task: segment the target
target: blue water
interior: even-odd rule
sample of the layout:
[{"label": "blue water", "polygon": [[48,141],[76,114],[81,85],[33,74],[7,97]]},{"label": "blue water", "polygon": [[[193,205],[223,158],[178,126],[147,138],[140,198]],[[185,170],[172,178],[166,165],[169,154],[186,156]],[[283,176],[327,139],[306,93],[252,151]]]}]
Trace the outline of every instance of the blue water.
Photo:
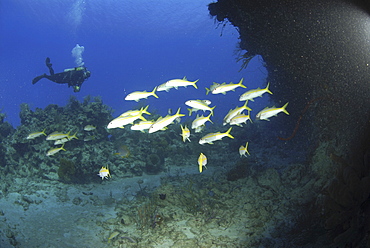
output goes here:
[{"label": "blue water", "polygon": [[[149,111],[157,108],[162,115],[167,113],[168,108],[176,109],[182,106],[183,112],[187,108],[184,102],[190,99],[210,99],[216,107],[215,112],[215,119],[222,119],[229,109],[244,104],[237,99],[245,90],[239,88],[234,92],[230,92],[226,95],[217,95],[205,96],[205,88],[215,82],[237,82],[243,77],[248,89],[265,86],[267,74],[260,57],[254,58],[245,70],[239,71],[243,62],[236,62],[237,54],[238,32],[231,24],[219,25],[209,16],[207,6],[211,2],[206,0],[195,0],[177,1],[173,0],[149,1],[134,0],[120,1],[83,1],[79,0],[47,1],[16,1],[6,0],[0,2],[0,85],[0,110],[7,115],[6,120],[14,126],[20,125],[19,110],[20,103],[28,103],[32,109],[45,107],[50,104],[65,105],[72,94],[81,100],[87,95],[101,96],[103,102],[113,108],[115,116],[136,106],[137,102],[129,102],[124,100],[125,95],[133,91],[142,90],[151,91],[154,87],[171,79],[186,77],[191,81],[199,79],[198,90],[190,87],[177,90],[173,89],[169,92],[158,92],[159,99],[150,98],[146,101],[150,106]],[[85,48],[82,56],[86,67],[92,72],[91,77],[83,84],[80,93],[74,93],[72,88],[43,79],[33,86],[31,82],[34,77],[49,72],[44,62],[46,57],[50,57],[56,73],[76,66],[71,51],[77,43]],[[263,108],[267,103],[268,95],[249,105],[255,110]]]}]

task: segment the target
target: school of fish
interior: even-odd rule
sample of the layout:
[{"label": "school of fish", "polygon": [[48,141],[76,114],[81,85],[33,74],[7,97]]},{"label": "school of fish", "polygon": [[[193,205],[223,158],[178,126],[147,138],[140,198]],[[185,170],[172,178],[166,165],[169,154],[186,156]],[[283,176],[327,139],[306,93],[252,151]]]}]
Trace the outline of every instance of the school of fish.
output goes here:
[{"label": "school of fish", "polygon": [[[181,106],[173,116],[170,112],[167,116],[160,117],[156,120],[147,120],[143,115],[151,115],[147,110],[149,105],[144,108],[133,110],[128,110],[113,120],[107,125],[107,129],[118,128],[123,128],[127,125],[131,125],[131,130],[135,130],[143,132],[152,133],[166,130],[168,126],[176,122],[180,122],[180,118],[186,115],[180,113]],[[269,82],[265,88],[260,88],[249,90],[240,95],[239,100],[246,102],[241,106],[230,110],[223,119],[223,125],[236,125],[240,127],[247,124],[248,121],[252,123],[251,113],[252,109],[247,106],[248,101],[254,101],[255,98],[261,97],[266,93],[273,94],[269,89]],[[192,99],[185,102],[185,105],[189,106],[188,110],[190,116],[195,112],[202,111],[202,114],[197,114],[190,127],[195,133],[202,132],[207,122],[213,123],[211,118],[214,114],[214,110],[217,106],[211,106],[211,101],[206,99]],[[157,92],[164,91],[168,92],[173,88],[177,89],[183,87],[191,86],[198,90],[197,82],[200,80],[190,81],[185,77],[181,79],[171,79],[164,83],[154,87],[153,91],[136,91],[128,94],[124,99],[129,101],[133,100],[138,102],[142,99],[146,99],[151,96],[158,98]],[[247,88],[243,83],[243,78],[237,83],[214,83],[208,88],[206,88],[206,95],[210,94],[225,94],[239,87],[244,89]],[[276,116],[282,112],[288,115],[290,114],[286,109],[288,103],[280,107],[267,107],[256,114],[256,120],[265,120],[269,121],[270,118]],[[216,141],[222,140],[225,137],[235,139],[231,134],[232,126],[225,132],[209,133],[205,135],[198,141],[200,145],[207,144],[212,144]],[[187,126],[180,125],[181,131],[180,135],[183,142],[191,142],[190,138],[191,132]],[[198,166],[200,174],[206,167],[207,157],[201,152],[198,159]],[[248,149],[249,141],[245,146],[241,145],[239,149],[239,153],[241,157],[250,155]],[[41,132],[33,135],[44,135]],[[102,169],[109,170],[104,167]],[[207,116],[206,112],[210,113]]]},{"label": "school of fish", "polygon": [[[156,132],[166,130],[169,125],[180,122],[180,118],[186,115],[181,113],[181,108],[180,106],[175,114],[170,113],[166,116],[160,117],[156,120],[146,120],[151,114],[148,110],[149,105],[139,109],[129,110],[123,113],[109,122],[106,128],[108,129],[119,128],[123,129],[126,125],[131,125],[130,129],[136,131],[146,132],[150,134]],[[249,121],[252,123],[251,113],[252,109],[247,106],[248,101],[254,101],[255,98],[262,97],[264,93],[273,94],[269,89],[269,82],[265,88],[261,89],[260,88],[249,90],[239,96],[239,101],[244,101],[243,105],[234,109],[230,109],[223,119],[223,125],[236,125],[241,127]],[[188,106],[189,116],[195,112],[202,111],[202,114],[197,114],[190,127],[196,133],[203,131],[207,122],[213,123],[211,118],[214,114],[214,110],[217,106],[210,106],[212,101],[205,99],[192,99],[183,103]],[[125,97],[125,100],[138,102],[142,99],[146,99],[151,96],[158,98],[157,92],[164,91],[168,92],[173,88],[177,89],[183,87],[191,86],[198,90],[196,83],[200,80],[188,81],[185,77],[181,79],[172,79],[156,87],[151,91],[136,91],[129,94]],[[78,139],[76,131],[72,136],[70,130],[66,133],[55,131],[48,135],[44,131],[32,132],[25,138],[28,140],[33,140],[46,135],[46,140],[54,142],[54,145],[61,145],[58,147],[52,147],[46,152],[46,156],[52,156],[62,151],[67,151],[64,147],[66,143],[74,139]],[[214,83],[208,88],[206,88],[206,95],[210,94],[225,94],[230,91],[234,91],[238,87],[243,88],[247,88],[243,83],[243,77],[237,84],[231,83]],[[288,115],[290,114],[286,109],[288,102],[281,107],[267,107],[256,114],[256,120],[268,120],[282,112]],[[231,135],[232,127],[229,127],[227,131],[223,132],[208,133],[199,139],[198,143],[202,145],[207,144],[211,144],[226,137],[233,139],[235,137]],[[180,135],[183,142],[191,142],[191,132],[189,128],[180,124],[181,131]],[[83,140],[88,141],[94,140],[94,134],[96,126],[89,124],[83,127],[84,131],[90,133],[90,135],[85,136]],[[198,167],[200,174],[207,165],[208,160],[205,154],[200,153],[198,160]],[[102,166],[97,175],[103,179],[107,179],[111,176],[108,166]],[[241,157],[250,155],[248,148],[249,142],[246,142],[245,146],[241,145],[239,149],[239,154]],[[121,153],[115,153],[124,157]]]}]

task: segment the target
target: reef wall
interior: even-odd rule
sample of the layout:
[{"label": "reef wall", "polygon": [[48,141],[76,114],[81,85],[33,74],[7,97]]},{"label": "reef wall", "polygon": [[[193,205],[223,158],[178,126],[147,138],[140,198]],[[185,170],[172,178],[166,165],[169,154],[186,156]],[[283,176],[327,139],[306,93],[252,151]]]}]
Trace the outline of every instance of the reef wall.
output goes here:
[{"label": "reef wall", "polygon": [[[362,130],[368,123],[370,114],[369,107],[370,102],[369,75],[370,68],[369,61],[370,48],[368,45],[369,37],[365,26],[368,21],[370,10],[365,1],[358,1],[354,3],[339,0],[281,1],[264,1],[220,0],[209,5],[210,14],[220,22],[228,21],[233,25],[238,28],[240,36],[240,48],[246,51],[244,55],[246,59],[258,54],[262,56],[266,64],[269,75],[268,79],[271,83],[271,88],[274,93],[273,98],[277,103],[284,103],[288,100],[292,116],[291,121],[295,122],[307,104],[312,101],[310,108],[305,114],[307,118],[300,125],[310,125],[311,130],[306,136],[314,135],[315,139],[329,139],[336,138],[341,145],[347,147],[343,154],[348,152],[348,143],[357,142]],[[294,127],[294,123],[280,123],[291,131]]]},{"label": "reef wall", "polygon": [[[279,123],[286,133],[294,128],[296,120],[301,120],[299,130],[295,138],[284,142],[295,142],[298,147],[306,141],[311,143],[311,155],[310,168],[319,178],[327,177],[327,186],[318,194],[317,199],[326,199],[322,202],[316,202],[316,212],[312,211],[312,216],[321,216],[324,225],[335,247],[357,247],[366,243],[370,246],[370,241],[366,237],[370,228],[366,221],[370,215],[368,186],[370,182],[369,172],[370,136],[370,45],[370,1],[319,0],[299,1],[273,1],[219,0],[208,5],[210,13],[218,22],[229,22],[238,29],[240,36],[240,48],[245,51],[243,56],[246,62],[255,55],[261,55],[265,61],[269,76],[270,88],[274,93],[272,99],[280,105],[288,100],[292,119]],[[321,215],[323,209],[325,214]]]}]

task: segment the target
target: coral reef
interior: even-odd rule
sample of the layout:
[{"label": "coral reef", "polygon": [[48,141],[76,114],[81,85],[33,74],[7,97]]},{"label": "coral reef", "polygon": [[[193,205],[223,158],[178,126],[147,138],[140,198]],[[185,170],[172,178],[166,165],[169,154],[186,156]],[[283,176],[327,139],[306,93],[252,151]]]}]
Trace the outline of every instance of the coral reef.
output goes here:
[{"label": "coral reef", "polygon": [[360,233],[369,233],[370,229],[370,181],[370,149],[363,156],[363,164],[351,164],[347,162],[342,158],[333,153],[329,155],[339,167],[334,180],[327,186],[323,205],[325,222],[325,227],[328,231],[329,236],[337,247],[362,247],[370,245],[370,240],[367,236],[367,241],[364,241],[362,235],[357,235]]}]

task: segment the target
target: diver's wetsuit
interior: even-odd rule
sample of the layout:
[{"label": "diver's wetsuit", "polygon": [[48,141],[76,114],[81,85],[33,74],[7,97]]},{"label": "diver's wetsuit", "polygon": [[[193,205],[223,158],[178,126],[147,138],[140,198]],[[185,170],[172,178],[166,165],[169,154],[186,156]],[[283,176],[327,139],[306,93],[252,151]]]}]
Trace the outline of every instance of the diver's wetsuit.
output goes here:
[{"label": "diver's wetsuit", "polygon": [[32,80],[32,84],[36,84],[37,82],[43,78],[46,78],[56,83],[61,84],[68,84],[69,88],[71,85],[74,89],[74,93],[79,91],[82,84],[87,78],[89,78],[91,73],[84,67],[83,66],[70,69],[60,73],[54,73],[54,71],[50,62],[50,58],[46,58],[46,65],[49,69],[50,73],[50,75],[44,74],[36,77]]}]

